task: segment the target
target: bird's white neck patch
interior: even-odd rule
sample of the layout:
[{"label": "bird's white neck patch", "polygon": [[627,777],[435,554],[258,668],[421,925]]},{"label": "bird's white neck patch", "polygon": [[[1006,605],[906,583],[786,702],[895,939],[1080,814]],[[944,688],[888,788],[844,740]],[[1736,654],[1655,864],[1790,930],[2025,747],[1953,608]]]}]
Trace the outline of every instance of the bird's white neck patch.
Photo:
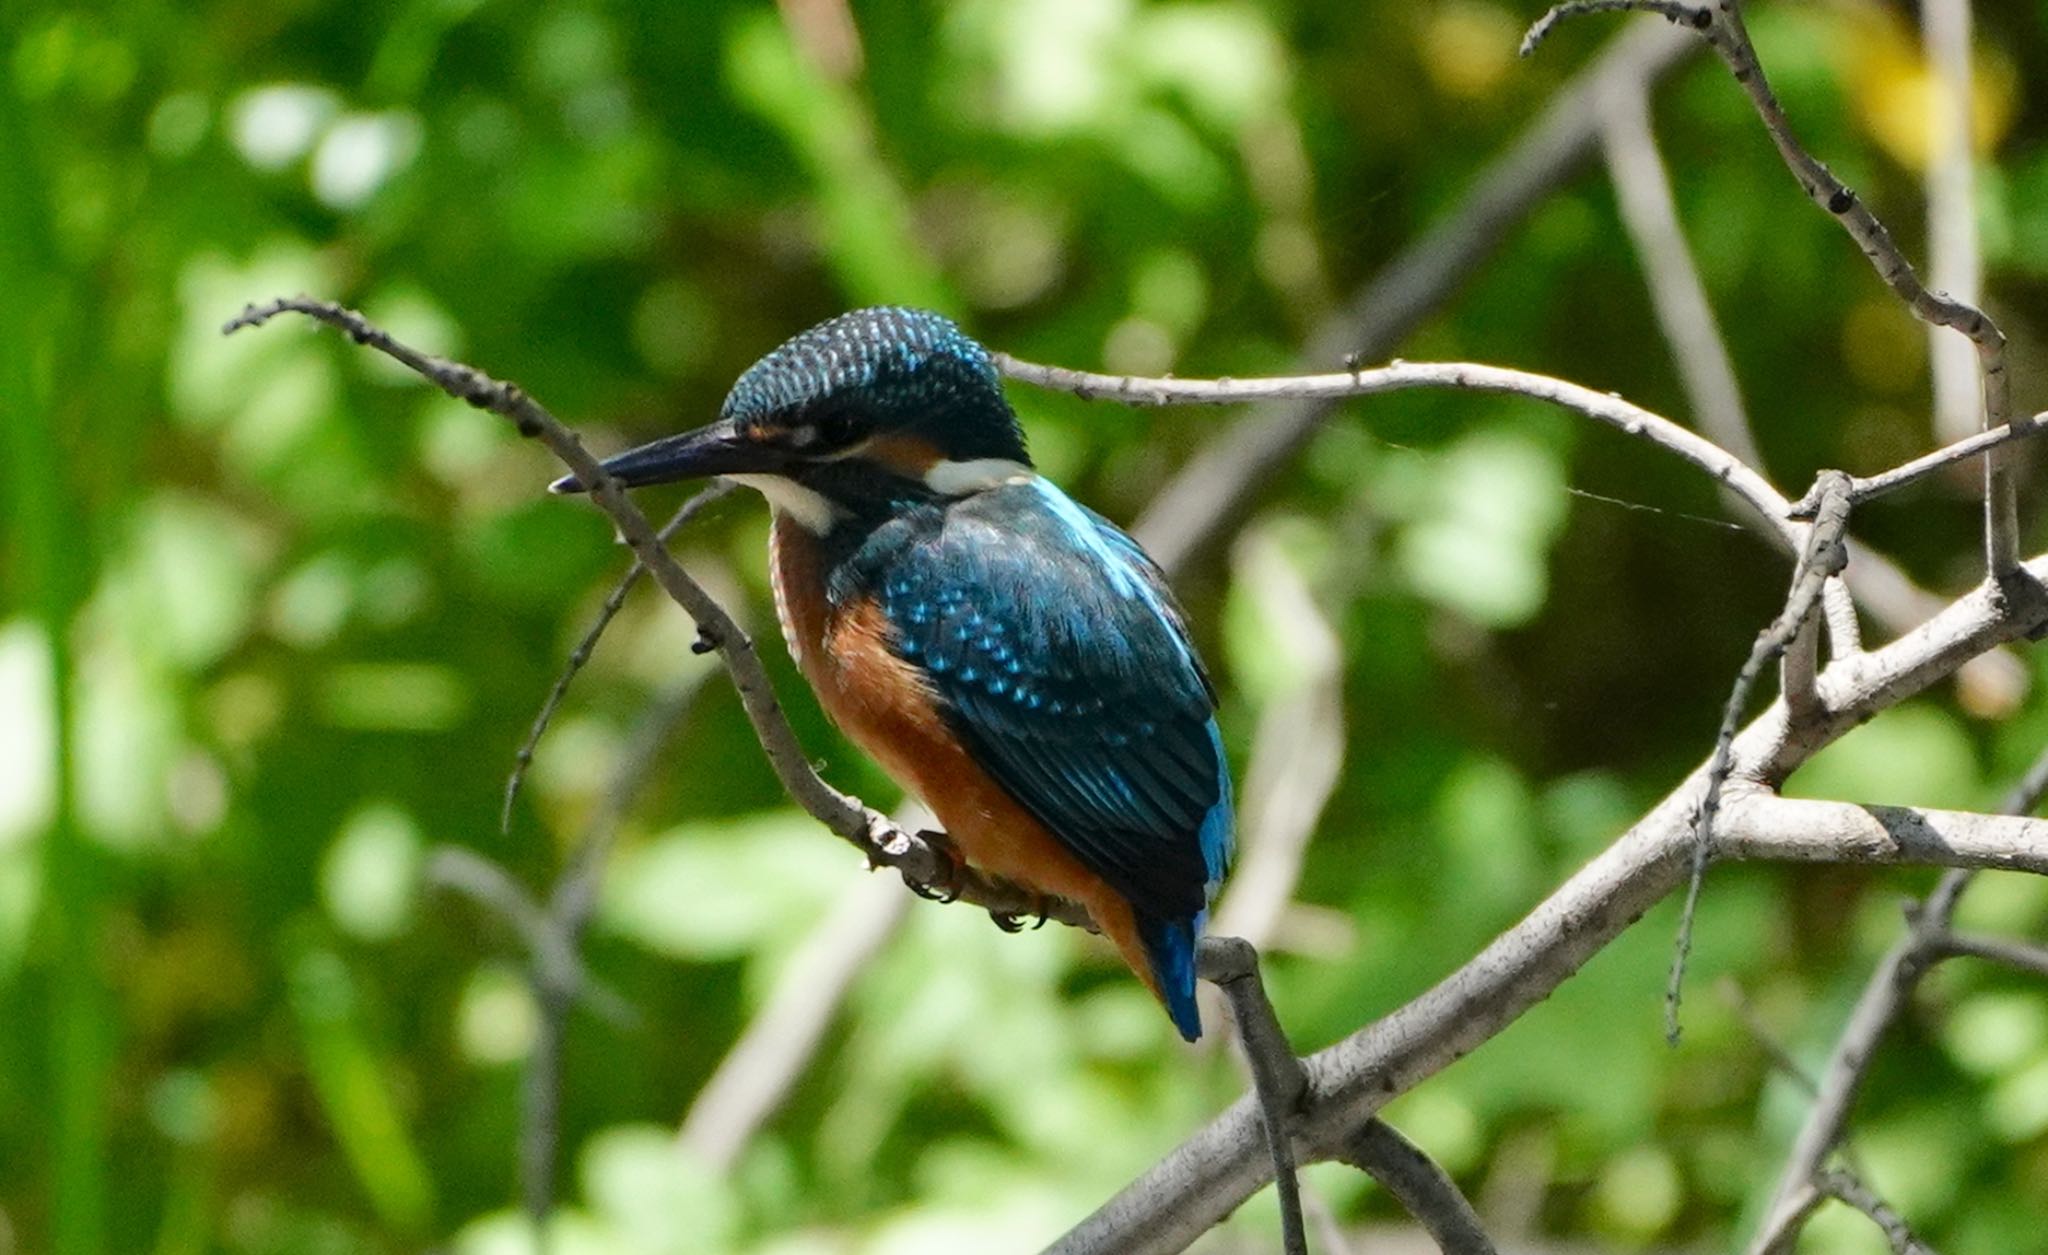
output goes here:
[{"label": "bird's white neck patch", "polygon": [[726,479],[754,489],[763,494],[775,510],[788,515],[796,522],[814,535],[825,535],[843,515],[842,511],[825,496],[786,477],[769,474],[729,474]]},{"label": "bird's white neck patch", "polygon": [[1028,482],[1037,476],[1031,467],[1013,460],[997,458],[986,458],[963,461],[941,460],[932,465],[923,476],[926,487],[944,496],[960,496],[994,488],[1003,484]]}]

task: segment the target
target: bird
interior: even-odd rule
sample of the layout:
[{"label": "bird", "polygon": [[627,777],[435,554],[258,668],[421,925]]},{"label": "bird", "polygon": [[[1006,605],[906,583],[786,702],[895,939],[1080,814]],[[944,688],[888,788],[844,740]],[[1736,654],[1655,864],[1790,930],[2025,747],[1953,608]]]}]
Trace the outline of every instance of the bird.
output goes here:
[{"label": "bird", "polygon": [[[799,669],[836,727],[939,819],[958,860],[1038,894],[1078,902],[1190,1042],[1202,1033],[1195,993],[1196,947],[1234,850],[1232,785],[1216,717],[1217,695],[1163,574],[1135,540],[1038,473],[990,352],[940,313],[885,305],[843,313],[790,338],[740,374],[713,423],[627,450],[601,463],[605,472],[627,488],[717,475],[757,490],[771,503],[770,575],[782,636]],[[557,493],[585,490],[573,474],[550,485]]]}]

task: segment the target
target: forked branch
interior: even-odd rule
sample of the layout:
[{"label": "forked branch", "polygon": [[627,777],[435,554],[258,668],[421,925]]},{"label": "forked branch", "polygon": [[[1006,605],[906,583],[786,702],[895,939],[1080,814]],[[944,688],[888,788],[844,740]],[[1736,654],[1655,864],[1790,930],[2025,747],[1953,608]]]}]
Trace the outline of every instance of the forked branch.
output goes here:
[{"label": "forked branch", "polygon": [[[1977,353],[1988,425],[1994,429],[2014,423],[2004,333],[1975,305],[1927,289],[1882,222],[1855,193],[1801,145],[1768,80],[1743,21],[1739,0],[1692,4],[1669,0],[1570,0],[1549,10],[1531,27],[1522,44],[1522,55],[1530,55],[1561,19],[1584,14],[1621,11],[1651,12],[1692,29],[1715,51],[1752,104],[1778,152],[1808,198],[1843,226],[1884,282],[1916,317],[1929,325],[1950,328],[1967,337]],[[2018,568],[2016,491],[2012,476],[1997,457],[1987,464],[1985,555],[1991,575],[2002,578]]]}]

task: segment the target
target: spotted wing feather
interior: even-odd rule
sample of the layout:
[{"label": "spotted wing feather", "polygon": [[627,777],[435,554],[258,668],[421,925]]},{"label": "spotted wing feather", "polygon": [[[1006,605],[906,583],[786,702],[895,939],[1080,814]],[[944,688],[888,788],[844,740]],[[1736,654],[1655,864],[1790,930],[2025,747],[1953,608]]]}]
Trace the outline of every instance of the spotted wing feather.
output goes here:
[{"label": "spotted wing feather", "polygon": [[1180,925],[1187,941],[1170,946],[1178,966],[1229,856],[1229,784],[1213,719],[1214,695],[1162,578],[1133,542],[1041,480],[970,497],[946,510],[943,521],[873,573],[900,654],[928,676],[951,727],[982,766],[1091,869],[1131,902],[1141,919]]}]

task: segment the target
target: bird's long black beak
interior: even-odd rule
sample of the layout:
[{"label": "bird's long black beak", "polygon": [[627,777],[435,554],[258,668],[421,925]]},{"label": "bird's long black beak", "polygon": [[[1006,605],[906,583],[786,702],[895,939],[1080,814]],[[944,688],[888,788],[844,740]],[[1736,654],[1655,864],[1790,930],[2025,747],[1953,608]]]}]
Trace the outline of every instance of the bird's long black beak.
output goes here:
[{"label": "bird's long black beak", "polygon": [[[783,458],[778,450],[745,436],[731,420],[722,420],[699,429],[659,439],[617,455],[602,462],[603,470],[626,486],[631,487],[726,474],[773,472],[781,468]],[[573,474],[554,481],[549,487],[551,492],[562,494],[585,492],[587,486]]]}]

